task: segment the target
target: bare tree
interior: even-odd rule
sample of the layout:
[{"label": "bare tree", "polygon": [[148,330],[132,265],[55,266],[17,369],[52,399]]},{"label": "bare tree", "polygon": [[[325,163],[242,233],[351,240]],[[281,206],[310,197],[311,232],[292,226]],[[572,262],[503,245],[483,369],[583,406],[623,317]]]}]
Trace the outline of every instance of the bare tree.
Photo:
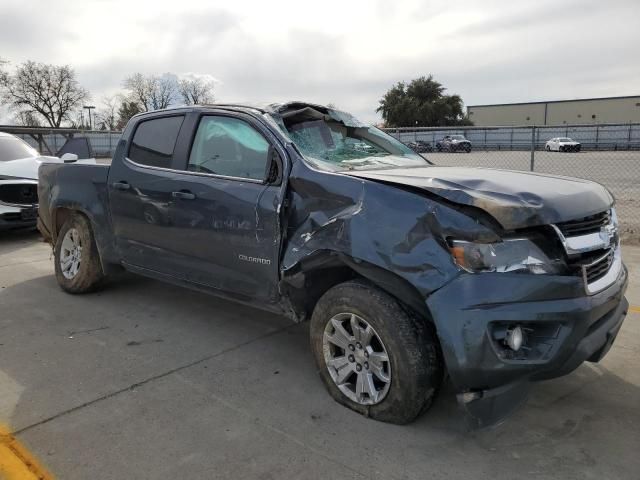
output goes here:
[{"label": "bare tree", "polygon": [[214,99],[214,85],[213,81],[205,79],[201,77],[191,76],[187,76],[178,80],[178,90],[185,104],[188,105],[204,104],[213,103]]},{"label": "bare tree", "polygon": [[37,113],[31,110],[18,111],[15,117],[15,122],[19,125],[33,127],[42,127],[42,122]]},{"label": "bare tree", "polygon": [[96,115],[96,120],[101,130],[115,130],[118,122],[118,111],[120,104],[123,100],[117,96],[103,96],[101,102],[101,106]]},{"label": "bare tree", "polygon": [[176,81],[175,76],[170,76],[166,73],[164,76],[158,77],[153,77],[152,85],[153,85],[151,98],[152,102],[152,106],[154,110],[168,108],[174,100],[176,95]]},{"label": "bare tree", "polygon": [[142,111],[148,111],[166,108],[171,105],[175,98],[177,89],[175,76],[170,74],[165,74],[161,76],[146,76],[140,73],[135,73],[124,80],[123,84],[125,88],[129,93],[129,100],[137,103]]},{"label": "bare tree", "polygon": [[68,66],[59,66],[28,61],[17,67],[13,74],[0,75],[0,97],[13,109],[19,112],[28,111],[33,115],[41,117],[52,127],[60,127],[61,123],[68,118],[69,113],[89,98],[89,93],[78,84],[74,70]]},{"label": "bare tree", "polygon": [[7,74],[4,70],[5,64],[6,66],[9,62],[1,57],[0,58],[0,85],[3,82],[7,75]]}]

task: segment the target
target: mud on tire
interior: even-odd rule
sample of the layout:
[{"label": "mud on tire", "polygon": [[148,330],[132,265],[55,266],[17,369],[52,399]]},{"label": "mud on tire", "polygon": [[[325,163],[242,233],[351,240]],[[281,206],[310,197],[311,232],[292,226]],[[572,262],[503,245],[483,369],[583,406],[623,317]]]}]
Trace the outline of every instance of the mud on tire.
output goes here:
[{"label": "mud on tire", "polygon": [[[443,379],[443,366],[440,348],[434,330],[423,321],[413,318],[394,298],[367,282],[355,280],[343,283],[332,288],[323,295],[315,307],[310,324],[311,348],[322,380],[332,397],[338,402],[363,415],[381,421],[399,424],[409,423],[430,407]],[[384,398],[378,403],[365,405],[348,398],[339,388],[329,372],[325,357],[323,338],[327,324],[336,316],[344,313],[354,314],[365,320],[375,331],[384,345],[389,358],[390,368],[390,384]]]},{"label": "mud on tire", "polygon": [[[73,294],[90,292],[99,287],[104,279],[104,275],[92,228],[88,219],[83,215],[75,213],[66,221],[58,233],[54,249],[54,260],[56,280],[62,289]],[[69,245],[80,245],[79,261],[76,268],[71,271],[64,268],[68,263],[61,261],[69,257]],[[77,240],[74,244],[73,240]]]}]

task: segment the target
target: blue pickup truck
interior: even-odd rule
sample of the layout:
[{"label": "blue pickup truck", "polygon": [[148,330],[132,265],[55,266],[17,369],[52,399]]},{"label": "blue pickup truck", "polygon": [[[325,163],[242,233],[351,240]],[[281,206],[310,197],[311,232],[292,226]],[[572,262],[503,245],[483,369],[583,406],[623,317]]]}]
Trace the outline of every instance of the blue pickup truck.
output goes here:
[{"label": "blue pickup truck", "polygon": [[53,246],[57,281],[64,291],[78,294],[96,290],[111,273],[123,269],[287,315],[295,321],[310,319],[311,348],[324,385],[335,400],[368,417],[394,423],[409,423],[430,405],[447,375],[462,405],[479,426],[497,421],[524,401],[531,382],[567,374],[585,361],[598,362],[611,347],[629,307],[624,297],[628,274],[621,258],[614,199],[603,186],[585,180],[502,170],[435,166],[393,138],[339,110],[301,102],[265,106],[225,105],[196,106],[143,113],[131,118],[118,144],[111,165],[43,164],[39,172],[39,229]]}]

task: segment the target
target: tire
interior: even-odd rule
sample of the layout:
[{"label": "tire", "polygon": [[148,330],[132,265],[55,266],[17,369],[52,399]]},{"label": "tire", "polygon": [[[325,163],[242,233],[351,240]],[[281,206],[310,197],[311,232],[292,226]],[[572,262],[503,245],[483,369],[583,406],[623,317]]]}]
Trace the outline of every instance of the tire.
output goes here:
[{"label": "tire", "polygon": [[[410,423],[422,412],[430,407],[443,380],[443,365],[440,347],[433,328],[408,314],[393,297],[364,281],[350,281],[338,285],[327,291],[318,302],[311,317],[310,332],[311,347],[320,377],[332,397],[339,403],[365,416],[381,421],[398,424]],[[347,332],[355,316],[363,343],[368,331],[372,332],[372,339],[364,349],[359,348],[353,328]],[[342,323],[349,342],[343,349],[332,343],[337,338],[345,339],[339,333],[334,322]],[[357,394],[358,378],[370,378],[368,392],[374,390],[374,396],[365,393]],[[352,379],[339,387],[333,377],[340,377],[343,367],[349,369],[343,379]],[[380,351],[387,355],[386,370],[374,358],[380,359]],[[333,359],[341,364],[339,369],[327,366]],[[386,383],[380,379],[386,375],[388,379]],[[361,374],[355,370],[359,365]],[[379,378],[376,372],[383,372]]]},{"label": "tire", "polygon": [[437,146],[436,144],[436,148],[437,152],[442,152],[442,146],[438,144]]},{"label": "tire", "polygon": [[466,145],[468,146],[465,146],[464,150],[466,153],[470,153],[472,148],[471,145]]},{"label": "tire", "polygon": [[545,148],[547,152],[550,152],[551,150],[550,146],[547,145]]},{"label": "tire", "polygon": [[[68,293],[76,294],[89,292],[94,290],[100,286],[105,276],[103,272],[91,225],[86,217],[76,213],[71,216],[64,224],[58,234],[54,250],[54,260],[56,280],[61,288]],[[79,250],[73,250],[79,246]]]}]

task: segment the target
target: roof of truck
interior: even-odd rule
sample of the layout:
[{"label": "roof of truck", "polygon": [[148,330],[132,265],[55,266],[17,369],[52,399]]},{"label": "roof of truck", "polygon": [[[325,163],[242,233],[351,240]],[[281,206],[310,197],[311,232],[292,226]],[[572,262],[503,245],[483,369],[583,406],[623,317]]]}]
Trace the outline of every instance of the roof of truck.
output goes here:
[{"label": "roof of truck", "polygon": [[303,108],[307,107],[318,108],[324,110],[332,110],[332,108],[317,104],[301,101],[288,101],[290,102],[279,103],[257,102],[237,102],[201,104],[186,106],[170,107],[165,109],[142,112],[135,116],[161,112],[174,111],[178,111],[190,109],[229,108],[252,110],[264,113],[276,113],[293,108]]}]

